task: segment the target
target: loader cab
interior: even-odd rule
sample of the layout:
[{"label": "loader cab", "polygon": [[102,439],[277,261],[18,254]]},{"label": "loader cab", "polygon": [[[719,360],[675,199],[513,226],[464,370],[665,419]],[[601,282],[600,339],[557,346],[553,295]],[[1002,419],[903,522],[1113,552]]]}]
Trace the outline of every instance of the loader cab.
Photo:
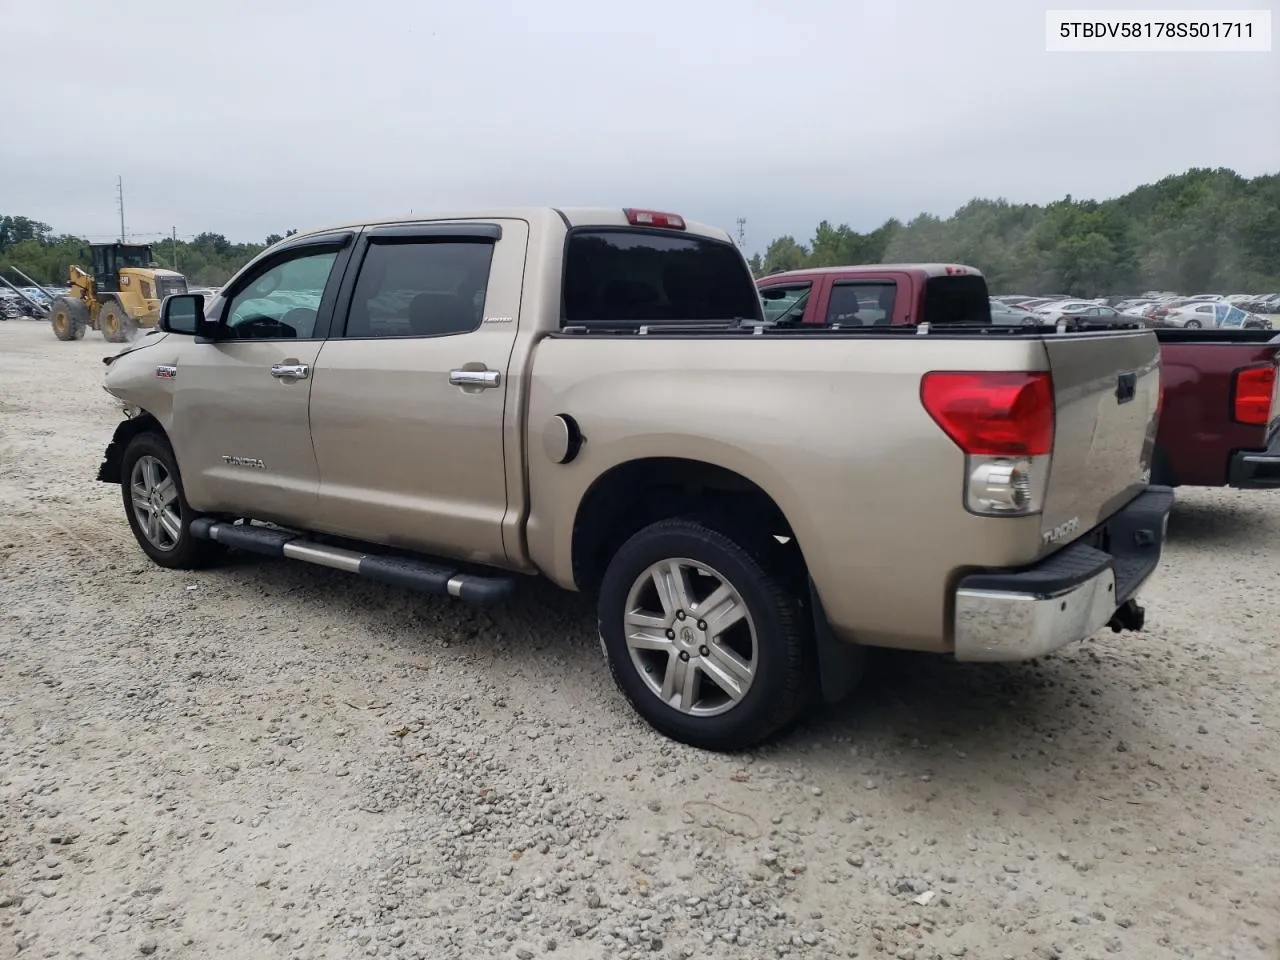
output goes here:
[{"label": "loader cab", "polygon": [[90,246],[95,288],[98,293],[121,292],[120,271],[125,268],[149,268],[153,265],[152,248],[148,245],[115,243],[111,244],[94,244]]}]

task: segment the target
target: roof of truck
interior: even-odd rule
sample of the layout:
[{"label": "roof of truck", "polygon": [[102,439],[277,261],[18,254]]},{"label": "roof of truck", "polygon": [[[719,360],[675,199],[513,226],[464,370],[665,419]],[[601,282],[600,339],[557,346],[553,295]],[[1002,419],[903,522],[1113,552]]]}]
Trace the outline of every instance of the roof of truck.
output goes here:
[{"label": "roof of truck", "polygon": [[[420,223],[444,221],[470,221],[504,219],[525,220],[533,227],[557,223],[570,227],[589,226],[609,226],[630,227],[624,207],[505,207],[414,213],[398,217],[373,217],[366,220],[341,223],[299,232],[286,238],[282,242],[293,242],[303,238],[341,230],[358,229],[365,226]],[[731,236],[726,230],[686,218],[677,211],[669,211],[683,219],[685,226],[683,230],[666,227],[653,228],[679,234],[694,235],[732,242]],[[669,212],[648,208],[631,208],[655,212]]]},{"label": "roof of truck", "polygon": [[782,278],[798,278],[817,275],[901,272],[930,277],[953,275],[982,275],[980,270],[968,265],[952,263],[895,263],[893,264],[868,264],[805,268],[766,275],[761,281]]}]

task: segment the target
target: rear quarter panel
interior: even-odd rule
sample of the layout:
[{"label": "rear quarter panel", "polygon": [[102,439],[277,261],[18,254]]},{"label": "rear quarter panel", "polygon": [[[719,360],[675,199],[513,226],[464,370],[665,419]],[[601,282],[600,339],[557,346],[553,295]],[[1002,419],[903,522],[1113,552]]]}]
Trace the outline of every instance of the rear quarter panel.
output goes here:
[{"label": "rear quarter panel", "polygon": [[1156,444],[1156,467],[1169,475],[1156,478],[1176,485],[1221,486],[1227,483],[1230,458],[1234,451],[1263,448],[1266,441],[1266,426],[1240,424],[1233,419],[1233,373],[1241,367],[1273,361],[1280,345],[1261,343],[1199,342],[1161,343],[1164,396]]},{"label": "rear quarter panel", "polygon": [[[1040,341],[825,338],[619,338],[555,337],[538,343],[529,380],[528,451],[529,504],[527,542],[531,558],[555,583],[573,589],[572,541],[576,509],[595,480],[617,465],[646,457],[679,457],[725,467],[756,483],[780,506],[796,536],[833,627],[843,638],[872,644],[930,650],[948,650],[951,584],[970,566],[1016,566],[1034,560],[1040,544],[1040,517],[991,519],[974,516],[963,508],[964,456],[924,411],[919,396],[921,374],[930,369],[1044,369],[1047,361]],[[586,440],[577,459],[559,466],[543,452],[543,433],[552,417],[564,412],[578,421]]]}]

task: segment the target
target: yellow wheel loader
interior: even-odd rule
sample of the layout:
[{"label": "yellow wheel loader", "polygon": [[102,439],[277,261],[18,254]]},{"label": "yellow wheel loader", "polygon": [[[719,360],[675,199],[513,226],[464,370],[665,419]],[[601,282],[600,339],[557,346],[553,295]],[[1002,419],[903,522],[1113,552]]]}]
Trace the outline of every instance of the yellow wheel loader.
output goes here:
[{"label": "yellow wheel loader", "polygon": [[87,327],[99,330],[107,341],[117,343],[129,341],[140,328],[152,328],[158,323],[161,303],[167,295],[187,292],[186,281],[182,274],[158,268],[154,263],[151,247],[147,245],[114,243],[90,245],[92,275],[74,264],[69,267],[70,294],[54,298],[50,307],[50,321],[56,338],[66,341],[82,338]]}]

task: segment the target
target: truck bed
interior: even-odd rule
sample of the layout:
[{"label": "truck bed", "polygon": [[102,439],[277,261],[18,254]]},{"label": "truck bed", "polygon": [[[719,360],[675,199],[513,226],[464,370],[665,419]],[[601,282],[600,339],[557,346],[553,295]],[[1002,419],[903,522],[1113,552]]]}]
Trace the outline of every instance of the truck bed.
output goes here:
[{"label": "truck bed", "polygon": [[[647,324],[630,322],[571,326],[542,340],[535,350],[529,400],[531,430],[570,410],[584,439],[580,456],[565,467],[535,456],[530,461],[528,543],[539,569],[568,569],[573,531],[552,529],[558,501],[581,502],[591,481],[615,465],[653,456],[715,462],[760,487],[791,521],[836,634],[868,644],[943,650],[949,641],[948,595],[935,587],[976,569],[1027,567],[1086,534],[1147,489],[1158,396],[1158,346],[1148,331],[1077,333],[967,326],[780,329],[742,324]],[[921,403],[922,376],[931,371],[1046,371],[1051,373],[1057,422],[1050,468],[1036,474],[1043,509],[1032,515],[993,518],[965,508],[966,455],[946,436]],[[538,450],[543,438],[534,432],[528,445]]]}]

